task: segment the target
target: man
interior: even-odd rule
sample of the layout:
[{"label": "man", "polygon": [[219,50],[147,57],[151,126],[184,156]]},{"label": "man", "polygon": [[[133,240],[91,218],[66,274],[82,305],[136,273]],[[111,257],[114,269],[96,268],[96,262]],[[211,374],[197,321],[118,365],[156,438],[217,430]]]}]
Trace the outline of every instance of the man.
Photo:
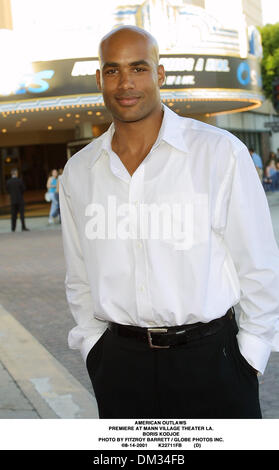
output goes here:
[{"label": "man", "polygon": [[24,208],[24,199],[23,194],[25,190],[24,184],[21,178],[18,177],[18,170],[14,168],[11,172],[11,178],[7,182],[7,190],[10,195],[11,209],[11,230],[13,233],[16,229],[17,215],[20,214],[21,223],[22,227],[22,231],[30,231],[25,225]]},{"label": "man", "polygon": [[255,166],[261,182],[263,179],[263,167],[262,160],[259,154],[257,154],[253,148],[250,148],[249,151]]},{"label": "man", "polygon": [[[274,238],[266,199],[247,149],[237,138],[225,131],[191,119],[179,117],[160,102],[160,87],[164,81],[164,68],[158,64],[159,56],[157,43],[151,35],[141,29],[129,26],[116,29],[103,38],[100,47],[100,69],[95,77],[114,121],[109,130],[70,159],[65,167],[60,186],[60,202],[66,266],[66,292],[70,308],[77,324],[69,333],[69,346],[80,350],[86,363],[96,396],[100,418],[176,417],[195,418],[260,418],[257,371],[263,373],[272,347],[278,347],[278,330],[279,254]],[[239,301],[242,308],[238,335],[233,308]]]}]

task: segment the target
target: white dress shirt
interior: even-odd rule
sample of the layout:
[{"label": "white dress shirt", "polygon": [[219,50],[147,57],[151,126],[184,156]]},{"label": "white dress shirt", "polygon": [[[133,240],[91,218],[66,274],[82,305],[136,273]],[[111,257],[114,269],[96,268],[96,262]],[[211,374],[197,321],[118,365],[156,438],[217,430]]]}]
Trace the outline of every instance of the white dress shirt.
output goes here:
[{"label": "white dress shirt", "polygon": [[[223,316],[230,307],[240,302],[239,332],[237,337],[241,353],[253,367],[263,373],[271,351],[279,349],[279,252],[274,237],[267,201],[251,157],[245,145],[229,132],[190,118],[182,118],[164,106],[164,117],[157,140],[150,152],[131,176],[119,158],[111,149],[114,125],[67,161],[60,183],[60,200],[64,249],[66,262],[66,292],[68,303],[77,325],[69,332],[69,347],[80,350],[85,361],[89,351],[106,329],[108,321],[141,327],[170,326],[209,321]],[[166,206],[167,221],[164,227],[163,218],[156,219],[156,209]],[[172,231],[168,232],[170,219],[173,223]],[[181,211],[167,212],[176,207]],[[150,218],[145,219],[151,207]]]}]

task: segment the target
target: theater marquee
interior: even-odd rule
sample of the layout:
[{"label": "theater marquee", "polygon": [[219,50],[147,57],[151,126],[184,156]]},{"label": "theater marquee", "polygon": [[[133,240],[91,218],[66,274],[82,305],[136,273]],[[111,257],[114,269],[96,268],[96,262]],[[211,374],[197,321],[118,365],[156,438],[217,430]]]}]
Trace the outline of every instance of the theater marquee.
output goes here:
[{"label": "theater marquee", "polygon": [[[260,65],[258,59],[252,55],[245,59],[237,57],[206,55],[180,55],[176,54],[170,55],[165,54],[160,56],[160,63],[164,65],[166,72],[166,80],[161,89],[162,99],[167,102],[185,101],[185,103],[191,103],[191,112],[195,114],[226,112],[253,108],[262,104],[263,99],[261,85]],[[99,64],[97,58],[83,58],[38,62],[32,64],[33,74],[24,75],[14,94],[4,96],[0,96],[0,112],[5,112],[34,108],[42,110],[52,105],[58,107],[68,104],[89,103],[103,105],[102,97],[97,87],[95,74]]]}]

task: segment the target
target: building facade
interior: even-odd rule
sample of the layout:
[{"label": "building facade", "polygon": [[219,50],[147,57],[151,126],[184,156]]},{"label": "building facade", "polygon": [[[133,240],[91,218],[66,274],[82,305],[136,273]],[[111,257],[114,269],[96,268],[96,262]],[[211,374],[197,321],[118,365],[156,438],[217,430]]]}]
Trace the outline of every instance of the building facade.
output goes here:
[{"label": "building facade", "polygon": [[[104,106],[102,97],[97,88],[95,74],[98,67],[97,49],[100,38],[109,30],[123,24],[137,25],[150,31],[157,39],[160,46],[160,59],[166,70],[166,80],[161,90],[162,101],[180,115],[193,117],[224,128],[234,133],[248,145],[253,147],[267,160],[269,152],[276,146],[276,136],[271,136],[265,125],[273,111],[270,103],[265,102],[261,86],[260,62],[262,53],[260,37],[255,26],[262,24],[260,0],[234,0],[233,4],[219,0],[151,0],[132,2],[124,6],[117,1],[109,2],[110,10],[104,12],[103,21],[93,22],[92,17],[96,12],[92,2],[81,0],[88,9],[86,13],[81,7],[79,15],[68,6],[68,23],[64,24],[60,20],[57,2],[49,0],[45,12],[39,7],[46,4],[38,0],[29,0],[29,12],[23,23],[24,1],[14,0],[0,0],[0,17],[2,21],[0,31],[0,42],[16,46],[6,53],[6,79],[0,79],[0,192],[5,191],[5,182],[12,166],[18,166],[30,190],[43,188],[48,172],[54,167],[62,167],[70,156],[88,141],[104,132],[112,121]],[[59,1],[63,18],[63,0]],[[47,42],[47,34],[52,38],[52,42]],[[29,32],[24,42],[25,30]],[[22,67],[16,66],[22,59]],[[51,20],[53,29],[48,28]],[[20,34],[23,41],[18,40]]]}]

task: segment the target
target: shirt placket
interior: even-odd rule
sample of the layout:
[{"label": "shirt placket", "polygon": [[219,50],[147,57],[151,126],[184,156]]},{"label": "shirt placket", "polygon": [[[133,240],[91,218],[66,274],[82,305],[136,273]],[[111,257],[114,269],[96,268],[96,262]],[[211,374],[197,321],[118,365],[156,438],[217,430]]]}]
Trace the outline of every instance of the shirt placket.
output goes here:
[{"label": "shirt placket", "polygon": [[151,300],[149,289],[146,253],[146,248],[144,240],[140,236],[139,218],[140,210],[140,204],[144,204],[144,166],[143,164],[138,167],[136,171],[132,176],[129,187],[129,203],[132,208],[130,221],[131,241],[134,256],[135,276],[135,289],[138,319],[138,325],[147,322],[153,324],[152,318],[153,316]]}]

